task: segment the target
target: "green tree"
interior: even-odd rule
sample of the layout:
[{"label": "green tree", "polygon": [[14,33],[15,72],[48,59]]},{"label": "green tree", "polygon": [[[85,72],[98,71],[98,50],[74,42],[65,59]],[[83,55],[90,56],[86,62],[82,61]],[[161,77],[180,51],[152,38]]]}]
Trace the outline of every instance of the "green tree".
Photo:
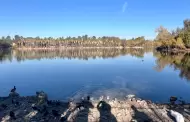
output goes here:
[{"label": "green tree", "polygon": [[185,31],[183,36],[183,40],[184,42],[186,47],[189,48],[190,48],[190,31]]},{"label": "green tree", "polygon": [[178,37],[176,41],[176,46],[180,47],[181,48],[185,48],[184,43],[182,39],[183,38]]},{"label": "green tree", "polygon": [[187,32],[187,29],[189,32],[190,28],[190,19],[186,19],[185,21],[184,19],[184,28]]},{"label": "green tree", "polygon": [[7,36],[5,40],[8,42],[11,42],[12,41],[10,36]]},{"label": "green tree", "polygon": [[18,35],[15,35],[14,39],[17,41],[20,41],[21,39],[22,38]]},{"label": "green tree", "polygon": [[95,40],[96,40],[96,36],[93,36],[92,39]]},{"label": "green tree", "polygon": [[5,40],[5,37],[3,35],[2,40]]},{"label": "green tree", "polygon": [[40,37],[38,36],[34,38],[37,40],[40,40]]}]

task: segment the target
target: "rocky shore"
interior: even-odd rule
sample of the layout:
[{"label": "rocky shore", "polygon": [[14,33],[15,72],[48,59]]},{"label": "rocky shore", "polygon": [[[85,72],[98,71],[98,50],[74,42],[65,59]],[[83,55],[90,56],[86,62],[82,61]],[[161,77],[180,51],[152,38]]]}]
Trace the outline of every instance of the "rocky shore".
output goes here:
[{"label": "rocky shore", "polygon": [[171,112],[176,112],[182,116],[186,122],[190,122],[190,104],[187,104],[184,102],[177,104],[175,102],[178,98],[172,97],[169,99],[174,102],[170,103],[164,104],[155,104],[148,100],[142,100],[132,95],[128,95],[125,100],[116,100],[118,99],[111,100],[102,98],[99,100],[92,100],[90,96],[86,96],[86,98],[82,99],[78,102],[72,99],[67,102],[63,101],[56,101],[48,100],[47,94],[43,92],[36,92],[35,96],[22,97],[13,89],[8,97],[0,97],[0,121],[3,122],[170,122],[177,121],[172,116]]}]

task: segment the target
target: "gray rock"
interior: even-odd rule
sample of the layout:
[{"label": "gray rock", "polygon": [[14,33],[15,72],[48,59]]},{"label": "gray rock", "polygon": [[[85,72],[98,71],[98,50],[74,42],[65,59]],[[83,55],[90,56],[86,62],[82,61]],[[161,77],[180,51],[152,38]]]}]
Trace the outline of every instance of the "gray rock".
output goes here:
[{"label": "gray rock", "polygon": [[48,100],[48,97],[46,93],[42,91],[40,92],[36,92],[36,96],[39,104],[42,104]]},{"label": "gray rock", "polygon": [[19,94],[16,92],[10,92],[9,97],[19,97]]}]

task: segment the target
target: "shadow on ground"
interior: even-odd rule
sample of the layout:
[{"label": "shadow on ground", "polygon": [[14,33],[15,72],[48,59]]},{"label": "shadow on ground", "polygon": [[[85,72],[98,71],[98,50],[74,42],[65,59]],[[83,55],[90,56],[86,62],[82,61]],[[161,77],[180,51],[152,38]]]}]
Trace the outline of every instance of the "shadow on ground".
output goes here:
[{"label": "shadow on ground", "polygon": [[103,122],[117,122],[116,118],[111,112],[111,106],[107,103],[104,101],[100,101],[97,106],[98,111],[100,112],[100,120],[98,121]]},{"label": "shadow on ground", "polygon": [[133,118],[134,119],[138,121],[139,122],[152,122],[152,118],[151,120],[148,115],[147,115],[143,112],[139,111],[135,106],[131,106],[132,110],[134,111],[134,115],[132,116]]}]

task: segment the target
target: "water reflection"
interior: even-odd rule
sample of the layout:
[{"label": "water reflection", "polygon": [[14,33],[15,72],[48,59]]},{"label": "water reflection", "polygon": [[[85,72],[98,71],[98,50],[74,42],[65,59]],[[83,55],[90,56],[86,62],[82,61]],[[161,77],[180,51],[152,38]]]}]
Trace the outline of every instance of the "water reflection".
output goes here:
[{"label": "water reflection", "polygon": [[0,62],[6,61],[7,60],[12,61],[12,59],[11,50],[0,50]]},{"label": "water reflection", "polygon": [[[69,59],[74,59],[87,60],[90,58],[94,59],[99,58],[104,58],[102,59],[110,58],[114,58],[123,55],[129,55],[134,56],[139,58],[143,58],[145,53],[150,52],[152,52],[152,49],[147,48],[145,49],[141,48],[135,49],[128,48],[124,49],[120,49],[112,48],[114,49],[106,48],[102,49],[104,48],[99,49],[95,48],[93,49],[88,48],[84,49],[29,49],[21,50],[23,49],[17,50],[0,50],[0,62],[9,61],[11,62],[14,59],[19,62],[21,61],[37,59],[39,60],[42,59],[52,59],[56,58]],[[185,79],[190,80],[190,53],[162,53],[154,51],[153,50],[153,54],[156,58],[156,65],[155,70],[159,72],[163,70],[166,66],[169,66],[174,68],[174,70],[180,70],[180,77]]]},{"label": "water reflection", "polygon": [[[171,96],[175,96],[182,97],[186,100],[190,101],[189,97],[185,95],[189,93],[189,84],[183,83],[186,82],[175,74],[179,72],[181,77],[190,80],[190,54],[173,54],[152,52],[152,49],[114,49],[106,48],[104,49],[59,49],[17,50],[0,51],[0,61],[1,63],[0,68],[2,71],[0,74],[0,90],[1,88],[0,96],[7,95],[12,87],[16,85],[20,93],[24,95],[31,95],[37,91],[43,90],[48,94],[50,99],[65,99],[71,97],[78,99],[90,95],[96,99],[102,96],[106,97],[109,96],[109,99],[118,98],[118,99],[123,98],[129,94],[134,94],[145,99],[150,99],[154,101],[166,101]],[[152,70],[155,65],[156,60],[156,70]],[[72,59],[70,61],[62,59]],[[79,60],[72,60],[73,59],[81,59]]]},{"label": "water reflection", "polygon": [[[85,48],[87,49],[43,49],[19,50],[12,50],[11,53],[6,52],[6,53],[4,52],[1,57],[2,57],[1,60],[2,61],[6,60],[8,53],[9,55],[9,57],[13,57],[18,61],[22,61],[30,59],[52,59],[57,58],[78,59],[87,60],[90,58],[96,59],[97,58],[113,58],[122,55],[128,55],[135,56],[140,58],[143,57],[146,52],[151,52],[152,49],[140,49],[142,48],[136,49],[118,49],[114,48],[112,49],[108,48],[100,49],[95,48],[93,49]],[[4,53],[4,57],[3,55]],[[10,59],[11,61],[11,58]]]},{"label": "water reflection", "polygon": [[167,66],[173,67],[175,71],[176,70],[179,70],[180,72],[179,76],[182,78],[184,78],[188,80],[190,80],[190,53],[162,53],[156,52],[155,51],[154,56],[157,57],[156,64],[158,65],[154,68],[158,71],[161,71]]}]

